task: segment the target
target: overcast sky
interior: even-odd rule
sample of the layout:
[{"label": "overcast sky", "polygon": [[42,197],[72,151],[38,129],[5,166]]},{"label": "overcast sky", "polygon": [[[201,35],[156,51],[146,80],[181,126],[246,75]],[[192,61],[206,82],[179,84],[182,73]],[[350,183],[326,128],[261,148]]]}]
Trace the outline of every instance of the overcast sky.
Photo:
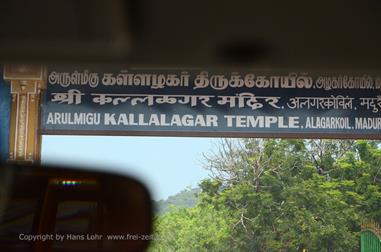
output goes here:
[{"label": "overcast sky", "polygon": [[208,172],[202,168],[203,160],[202,153],[209,153],[216,144],[219,139],[205,138],[156,137],[115,137],[93,136],[43,136],[42,149],[42,163],[46,164],[50,163],[59,164],[75,165],[97,169],[106,169],[129,173],[142,180],[149,188],[155,200],[164,199],[171,195],[175,194],[189,186],[194,187],[204,178],[208,178]]}]

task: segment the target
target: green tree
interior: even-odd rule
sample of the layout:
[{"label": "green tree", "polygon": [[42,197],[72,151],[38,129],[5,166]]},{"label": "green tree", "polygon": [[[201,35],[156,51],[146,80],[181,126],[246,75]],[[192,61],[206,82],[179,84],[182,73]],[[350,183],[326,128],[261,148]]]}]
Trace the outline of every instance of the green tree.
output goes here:
[{"label": "green tree", "polygon": [[157,233],[162,239],[154,243],[153,251],[299,251],[306,249],[310,251],[358,251],[360,224],[361,218],[372,218],[381,221],[381,165],[381,152],[378,141],[366,141],[250,139],[241,140],[224,140],[219,149],[206,157],[206,167],[214,178],[200,182],[201,191],[196,207],[185,209],[173,209],[157,219],[156,226]]},{"label": "green tree", "polygon": [[231,223],[232,221],[226,213],[225,211],[217,211],[211,204],[201,206],[199,205],[193,208],[178,208],[172,207],[171,211],[161,216],[157,216],[155,222],[155,228],[156,234],[149,251],[158,251],[162,252],[179,251],[224,251],[227,245]]}]

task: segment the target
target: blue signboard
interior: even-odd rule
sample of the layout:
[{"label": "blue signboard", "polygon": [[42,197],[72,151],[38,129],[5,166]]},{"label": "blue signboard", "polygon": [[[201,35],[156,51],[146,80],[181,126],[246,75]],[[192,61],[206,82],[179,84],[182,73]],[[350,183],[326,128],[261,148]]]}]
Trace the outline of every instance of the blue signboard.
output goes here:
[{"label": "blue signboard", "polygon": [[4,83],[2,70],[0,73],[1,74],[0,81],[0,134],[0,164],[1,164],[5,163],[8,158],[8,153],[9,135],[10,113],[10,104],[11,106],[10,97],[10,87]]},{"label": "blue signboard", "polygon": [[282,136],[305,137],[365,137],[380,138],[381,128],[381,73],[322,73],[290,71],[285,72],[253,71],[232,72],[182,69],[175,70],[145,69],[127,69],[120,67],[105,69],[56,67],[50,66],[48,70],[48,81],[44,101],[42,123],[42,134],[95,134],[118,135],[174,135],[205,136]]}]

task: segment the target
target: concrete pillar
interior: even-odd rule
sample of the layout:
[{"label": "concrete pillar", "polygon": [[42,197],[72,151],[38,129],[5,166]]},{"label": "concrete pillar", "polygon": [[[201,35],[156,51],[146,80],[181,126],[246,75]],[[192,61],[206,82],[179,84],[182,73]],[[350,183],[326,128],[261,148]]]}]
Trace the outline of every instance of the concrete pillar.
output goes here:
[{"label": "concrete pillar", "polygon": [[9,64],[4,66],[4,80],[10,84],[11,100],[10,130],[9,133],[9,155],[8,162],[25,163],[39,163],[41,159],[41,136],[39,133],[41,113],[41,107],[40,103],[41,99],[41,91],[45,88],[46,78],[46,71],[44,66],[40,65],[15,65]]}]

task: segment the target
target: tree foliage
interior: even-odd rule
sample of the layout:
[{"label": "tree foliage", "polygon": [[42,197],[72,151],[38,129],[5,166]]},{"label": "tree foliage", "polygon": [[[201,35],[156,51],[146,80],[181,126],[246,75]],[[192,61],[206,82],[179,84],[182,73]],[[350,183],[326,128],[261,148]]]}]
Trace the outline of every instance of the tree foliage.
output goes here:
[{"label": "tree foliage", "polygon": [[157,240],[152,243],[151,251],[299,251],[306,249],[310,251],[358,251],[360,224],[361,218],[371,218],[381,223],[381,152],[378,141],[329,140],[292,140],[270,139],[243,139],[241,140],[224,140],[217,151],[205,157],[206,163],[205,167],[212,174],[212,178],[201,182],[200,187],[202,191],[199,195],[197,204],[194,208],[180,209],[174,208],[163,216],[157,217],[156,228]]}]

